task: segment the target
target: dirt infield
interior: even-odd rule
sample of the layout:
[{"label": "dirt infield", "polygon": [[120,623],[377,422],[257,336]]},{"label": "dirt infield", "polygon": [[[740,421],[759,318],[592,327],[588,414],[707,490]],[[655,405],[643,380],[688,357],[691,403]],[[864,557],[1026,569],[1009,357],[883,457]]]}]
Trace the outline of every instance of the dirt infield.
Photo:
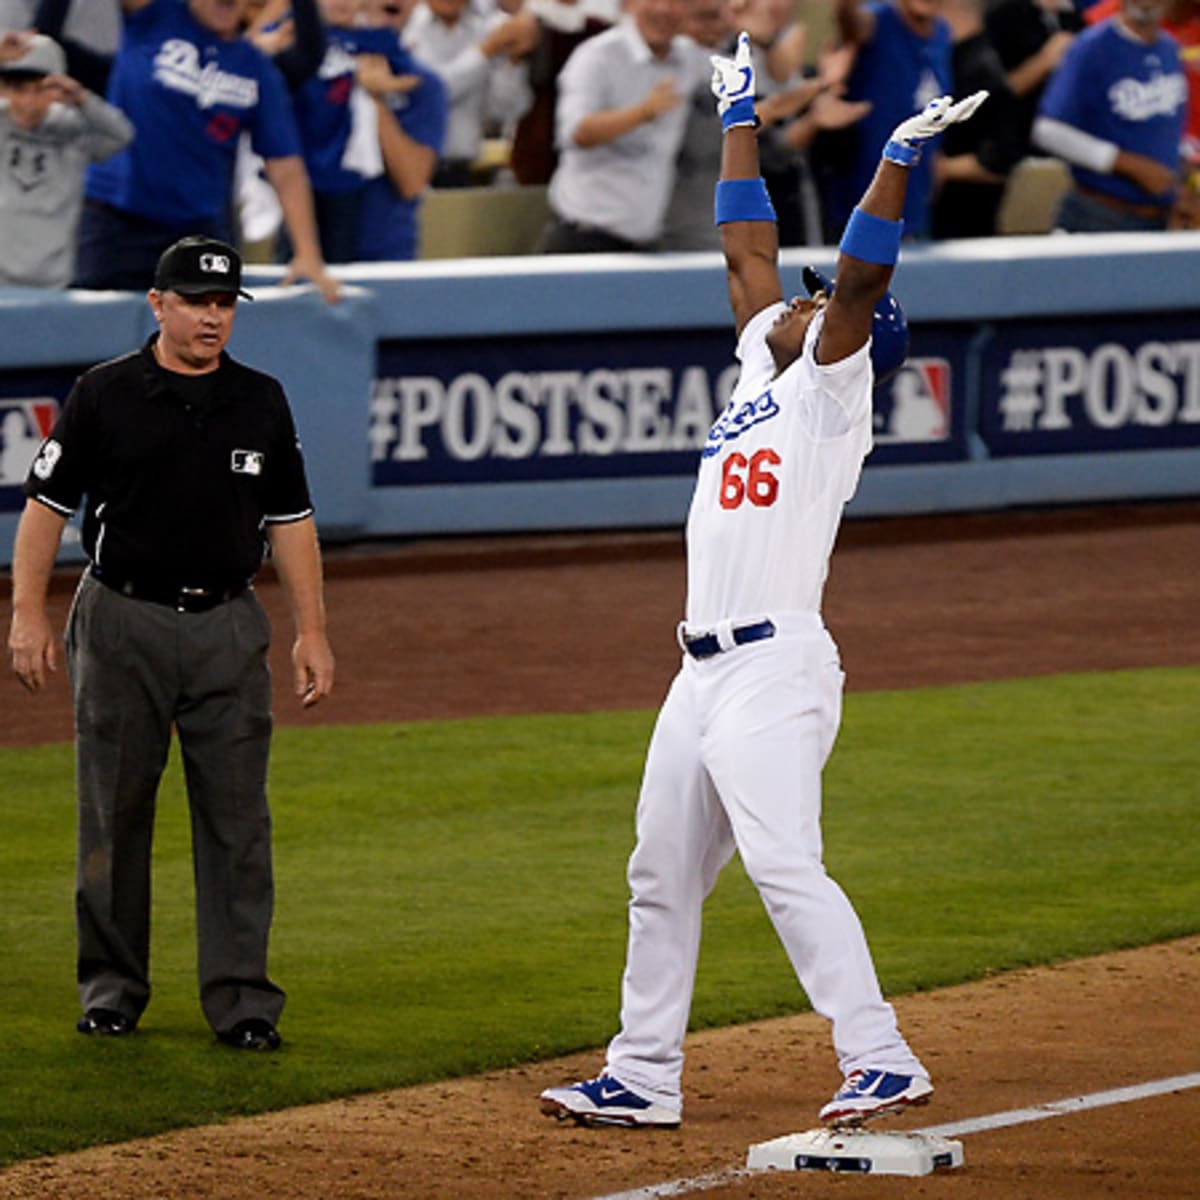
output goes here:
[{"label": "dirt infield", "polygon": [[[688,1044],[686,1122],[678,1132],[581,1131],[551,1123],[537,1113],[536,1091],[596,1069],[597,1055],[257,1118],[10,1168],[0,1175],[2,1198],[328,1198],[594,1197],[739,1167],[750,1143],[805,1128],[837,1082],[824,1023],[808,1015],[692,1036]],[[678,534],[450,541],[330,553],[328,595],[339,674],[335,696],[314,713],[300,713],[286,691],[286,615],[269,575],[258,589],[276,624],[277,714],[289,725],[657,705],[678,659],[672,631],[682,605],[684,569]],[[847,524],[827,590],[826,618],[842,648],[851,690],[908,687],[1065,671],[1199,663],[1200,503]],[[894,1127],[920,1127],[1200,1071],[1195,999],[1200,992],[1199,937],[898,1000],[902,1024],[936,1076],[936,1104]],[[1200,1121],[1200,1088],[968,1137],[966,1170],[920,1180],[725,1175],[704,1197],[931,1197],[969,1194],[973,1200],[1200,1197],[1193,1158]],[[0,714],[0,745],[60,740],[71,736],[65,684],[59,677],[45,696],[26,699],[12,681]],[[55,580],[55,620],[67,611],[72,577]]]},{"label": "dirt infield", "polygon": [[[532,1200],[597,1197],[741,1167],[749,1144],[807,1128],[836,1085],[824,1023],[807,1015],[690,1036],[685,1079],[689,1096],[684,1124],[676,1131],[579,1130],[541,1117],[534,1099],[540,1088],[595,1071],[595,1054],[528,1068],[274,1114],[18,1166],[0,1176],[4,1200],[241,1200]],[[977,984],[903,998],[897,1004],[903,1026],[933,1070],[938,1087],[934,1106],[889,1124],[897,1130],[987,1114],[1199,1070],[1193,1004],[1162,1003],[1163,996],[1194,997],[1200,982],[1200,937],[1041,970],[1011,973]],[[1200,1091],[1193,1091],[965,1137],[963,1170],[916,1180],[787,1174],[729,1179],[723,1186],[697,1193],[702,1199],[769,1200],[793,1196],[880,1200],[969,1196],[971,1200],[1194,1200],[1196,1131],[1200,1126]]]}]

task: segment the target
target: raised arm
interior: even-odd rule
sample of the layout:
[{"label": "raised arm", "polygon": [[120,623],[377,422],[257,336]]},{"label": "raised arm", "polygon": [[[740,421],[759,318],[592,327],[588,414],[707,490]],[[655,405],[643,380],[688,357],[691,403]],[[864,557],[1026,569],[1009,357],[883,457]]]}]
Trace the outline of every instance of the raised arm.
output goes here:
[{"label": "raised arm", "polygon": [[740,33],[734,60],[714,55],[712,86],[723,127],[721,172],[716,191],[715,212],[725,257],[730,302],[738,335],[756,313],[783,298],[777,260],[778,238],[774,211],[761,176],[756,128],[759,122],[754,109],[755,80],[748,33]]},{"label": "raised arm", "polygon": [[840,243],[835,280],[817,348],[817,360],[828,363],[848,357],[869,340],[877,303],[885,296],[898,257],[903,228],[902,215],[910,168],[919,161],[923,146],[952,124],[969,118],[988,96],[984,90],[956,103],[948,96],[932,101],[923,111],[901,123],[892,134],[870,185],[847,223]]}]

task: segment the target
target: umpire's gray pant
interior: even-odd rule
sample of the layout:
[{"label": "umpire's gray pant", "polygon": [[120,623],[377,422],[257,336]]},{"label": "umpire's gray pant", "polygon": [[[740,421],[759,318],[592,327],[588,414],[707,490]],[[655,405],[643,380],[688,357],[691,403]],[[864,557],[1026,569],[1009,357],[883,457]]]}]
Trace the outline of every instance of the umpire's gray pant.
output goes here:
[{"label": "umpire's gray pant", "polygon": [[202,1009],[215,1032],[227,1032],[242,1018],[261,1017],[277,1023],[285,994],[266,977],[267,949],[273,906],[270,818],[266,796],[266,776],[272,724],[268,648],[271,628],[252,590],[201,614],[124,597],[84,574],[67,625],[67,660],[75,711],[79,832],[77,880],[78,979],[83,1010],[99,1007],[117,1010],[136,1021],[148,1003],[151,847],[158,784],[168,756],[172,724],[178,729],[191,815],[198,940],[198,971]]}]

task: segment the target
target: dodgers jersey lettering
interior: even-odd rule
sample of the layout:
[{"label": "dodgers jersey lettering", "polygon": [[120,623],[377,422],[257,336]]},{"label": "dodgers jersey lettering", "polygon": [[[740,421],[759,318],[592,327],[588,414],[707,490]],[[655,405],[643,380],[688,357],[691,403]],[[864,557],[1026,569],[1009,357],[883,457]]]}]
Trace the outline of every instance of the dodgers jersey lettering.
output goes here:
[{"label": "dodgers jersey lettering", "polygon": [[870,342],[848,357],[832,364],[818,364],[814,354],[825,313],[816,313],[808,328],[802,354],[778,378],[765,335],[786,305],[777,302],[755,315],[745,326],[736,351],[743,369],[730,401],[713,426],[704,450],[687,522],[687,627],[700,632],[723,620],[741,621],[790,612],[818,612],[829,560],[844,506],[856,489],[863,461],[872,447]]},{"label": "dodgers jersey lettering", "polygon": [[121,152],[89,168],[85,189],[86,197],[179,229],[225,218],[230,186],[240,132],[249,131],[253,148],[264,160],[299,155],[300,144],[286,87],[275,65],[246,38],[223,39],[195,20],[182,0],[157,0],[125,18],[125,35],[108,84],[108,100],[127,114],[137,130],[133,142]]}]

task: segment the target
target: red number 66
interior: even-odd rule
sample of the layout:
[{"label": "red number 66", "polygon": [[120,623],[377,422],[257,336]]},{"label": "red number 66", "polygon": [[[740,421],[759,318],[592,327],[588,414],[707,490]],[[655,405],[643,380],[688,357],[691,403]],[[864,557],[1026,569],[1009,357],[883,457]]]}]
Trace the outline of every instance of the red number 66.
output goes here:
[{"label": "red number 66", "polygon": [[723,464],[720,497],[721,507],[727,510],[737,509],[745,500],[758,507],[770,507],[777,499],[779,488],[779,479],[767,467],[781,465],[782,459],[774,450],[767,448],[755,452],[748,461],[742,453],[735,452],[729,455]]}]

